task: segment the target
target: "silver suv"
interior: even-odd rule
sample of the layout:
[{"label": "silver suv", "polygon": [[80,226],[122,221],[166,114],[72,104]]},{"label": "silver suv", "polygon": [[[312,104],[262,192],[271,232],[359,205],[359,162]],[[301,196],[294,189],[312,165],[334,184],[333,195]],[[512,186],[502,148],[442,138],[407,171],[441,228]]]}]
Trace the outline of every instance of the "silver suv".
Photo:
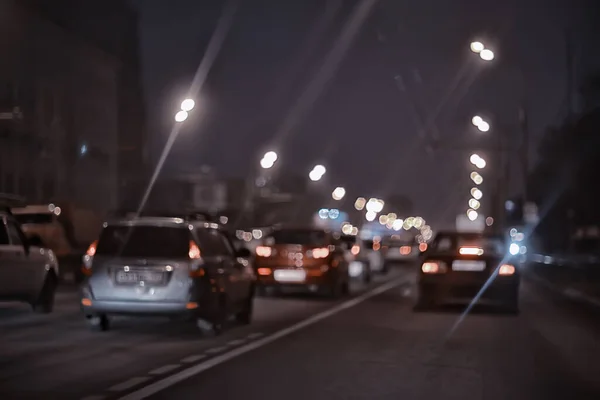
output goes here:
[{"label": "silver suv", "polygon": [[148,315],[178,317],[195,321],[201,331],[219,333],[225,320],[232,314],[242,323],[249,323],[252,315],[255,280],[253,269],[247,260],[251,253],[246,249],[235,250],[229,237],[217,224],[192,218],[156,217],[145,216],[118,220],[105,223],[99,239],[91,244],[83,259],[83,271],[86,276],[81,293],[81,306],[84,314],[91,327],[96,330],[108,330],[110,315]]}]

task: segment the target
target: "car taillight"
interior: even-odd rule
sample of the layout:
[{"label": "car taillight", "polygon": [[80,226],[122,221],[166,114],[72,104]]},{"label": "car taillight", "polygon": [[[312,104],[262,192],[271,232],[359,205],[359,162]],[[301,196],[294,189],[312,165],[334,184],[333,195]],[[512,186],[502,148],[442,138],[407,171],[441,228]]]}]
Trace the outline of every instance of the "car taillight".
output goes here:
[{"label": "car taillight", "polygon": [[508,264],[504,264],[500,266],[499,271],[499,275],[505,276],[509,276],[514,274],[515,272],[515,267],[512,265]]},{"label": "car taillight", "polygon": [[267,246],[259,246],[256,248],[256,252],[257,256],[262,257],[270,257],[272,254],[272,248]]},{"label": "car taillight", "polygon": [[420,242],[419,247],[420,252],[424,252],[426,251],[428,247],[427,243],[421,243]]},{"label": "car taillight", "polygon": [[83,263],[82,269],[82,273],[87,276],[90,276],[92,273],[92,267],[93,259],[96,253],[98,241],[95,241],[91,243],[82,259]]},{"label": "car taillight", "polygon": [[479,256],[483,254],[484,252],[482,248],[476,247],[461,247],[459,250],[459,254],[464,255],[475,255]]},{"label": "car taillight", "polygon": [[428,274],[435,274],[442,273],[446,272],[446,266],[444,263],[437,261],[428,261],[423,263],[421,269],[423,273]]},{"label": "car taillight", "polygon": [[199,277],[204,276],[205,272],[203,267],[203,263],[200,249],[194,241],[190,240],[189,243],[189,248],[188,255],[191,261],[190,266],[190,271],[189,273],[190,277]]},{"label": "car taillight", "polygon": [[360,252],[360,246],[358,245],[353,245],[351,249],[351,253],[354,255],[358,255]]},{"label": "car taillight", "polygon": [[399,251],[401,255],[409,255],[411,253],[412,249],[410,246],[404,246],[400,247]]},{"label": "car taillight", "polygon": [[316,248],[311,251],[312,257],[316,259],[326,258],[328,257],[330,253],[328,248]]}]

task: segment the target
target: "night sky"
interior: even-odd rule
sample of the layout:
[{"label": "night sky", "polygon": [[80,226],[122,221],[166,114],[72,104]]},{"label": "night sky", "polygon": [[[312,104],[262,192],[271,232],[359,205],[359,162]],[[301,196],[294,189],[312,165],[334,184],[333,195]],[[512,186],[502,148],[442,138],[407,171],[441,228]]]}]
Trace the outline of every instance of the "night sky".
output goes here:
[{"label": "night sky", "polygon": [[[526,94],[532,137],[537,139],[547,126],[559,123],[567,113],[565,28],[574,27],[576,66],[579,76],[595,62],[583,56],[587,45],[584,12],[576,1],[548,0],[466,0],[378,1],[327,84],[318,86],[316,101],[299,113],[295,106],[334,46],[359,1],[293,0],[240,0],[231,29],[196,103],[203,115],[197,113],[187,121],[169,159],[169,168],[183,170],[206,164],[214,166],[221,176],[244,176],[250,168],[256,168],[263,153],[276,144],[281,167],[305,175],[316,162],[327,166],[330,186],[343,185],[357,194],[384,197],[392,193],[406,193],[428,220],[451,219],[466,208],[469,184],[468,151],[450,150],[427,151],[427,143],[436,135],[442,142],[473,143],[481,139],[469,122],[474,113],[485,115],[494,126],[506,126],[505,131],[516,125],[518,100]],[[226,2],[212,0],[145,0],[136,2],[140,11],[145,86],[153,153],[156,158],[173,126],[172,118],[188,89]],[[495,62],[486,64],[468,49],[470,41],[480,39],[496,52]],[[281,129],[290,114],[295,122]],[[520,187],[515,168],[514,190]],[[286,139],[280,146],[277,137]]]}]

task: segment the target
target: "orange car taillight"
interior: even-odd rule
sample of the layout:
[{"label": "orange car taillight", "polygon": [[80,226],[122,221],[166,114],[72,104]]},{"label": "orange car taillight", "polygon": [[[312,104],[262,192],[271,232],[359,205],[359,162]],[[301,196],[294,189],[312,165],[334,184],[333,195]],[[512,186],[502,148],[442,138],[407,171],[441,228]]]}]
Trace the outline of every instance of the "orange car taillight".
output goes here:
[{"label": "orange car taillight", "polygon": [[259,246],[256,248],[256,252],[257,256],[262,257],[270,257],[272,254],[272,248],[267,246]]},{"label": "orange car taillight", "polygon": [[446,267],[445,263],[437,261],[427,261],[422,264],[422,265],[421,269],[423,273],[428,274],[434,274],[445,273],[446,271]]},{"label": "orange car taillight", "polygon": [[92,269],[93,259],[96,253],[98,242],[99,241],[95,241],[91,243],[82,259],[83,263],[82,268],[82,273],[87,276],[91,276],[92,272]]},{"label": "orange car taillight", "polygon": [[500,266],[499,271],[499,275],[504,276],[509,276],[514,274],[516,270],[514,266],[509,264],[504,264]]},{"label": "orange car taillight", "polygon": [[200,249],[194,241],[190,240],[189,243],[189,249],[188,254],[190,261],[190,269],[189,273],[190,277],[200,277],[205,275],[205,271],[203,267],[203,262]]},{"label": "orange car taillight", "polygon": [[318,259],[326,258],[329,256],[330,252],[328,248],[315,248],[317,249],[313,249],[311,252],[313,258]]},{"label": "orange car taillight", "polygon": [[400,247],[399,251],[401,255],[408,255],[410,254],[412,250],[411,246],[404,246]]}]

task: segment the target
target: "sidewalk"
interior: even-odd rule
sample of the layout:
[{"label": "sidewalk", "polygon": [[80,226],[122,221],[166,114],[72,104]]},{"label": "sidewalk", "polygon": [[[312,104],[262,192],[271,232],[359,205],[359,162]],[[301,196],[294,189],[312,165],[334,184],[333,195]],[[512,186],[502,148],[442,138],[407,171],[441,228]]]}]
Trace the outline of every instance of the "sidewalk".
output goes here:
[{"label": "sidewalk", "polygon": [[540,255],[534,255],[531,260],[526,269],[526,275],[560,295],[575,301],[584,302],[600,308],[600,264],[585,262],[571,258],[559,257]]}]

